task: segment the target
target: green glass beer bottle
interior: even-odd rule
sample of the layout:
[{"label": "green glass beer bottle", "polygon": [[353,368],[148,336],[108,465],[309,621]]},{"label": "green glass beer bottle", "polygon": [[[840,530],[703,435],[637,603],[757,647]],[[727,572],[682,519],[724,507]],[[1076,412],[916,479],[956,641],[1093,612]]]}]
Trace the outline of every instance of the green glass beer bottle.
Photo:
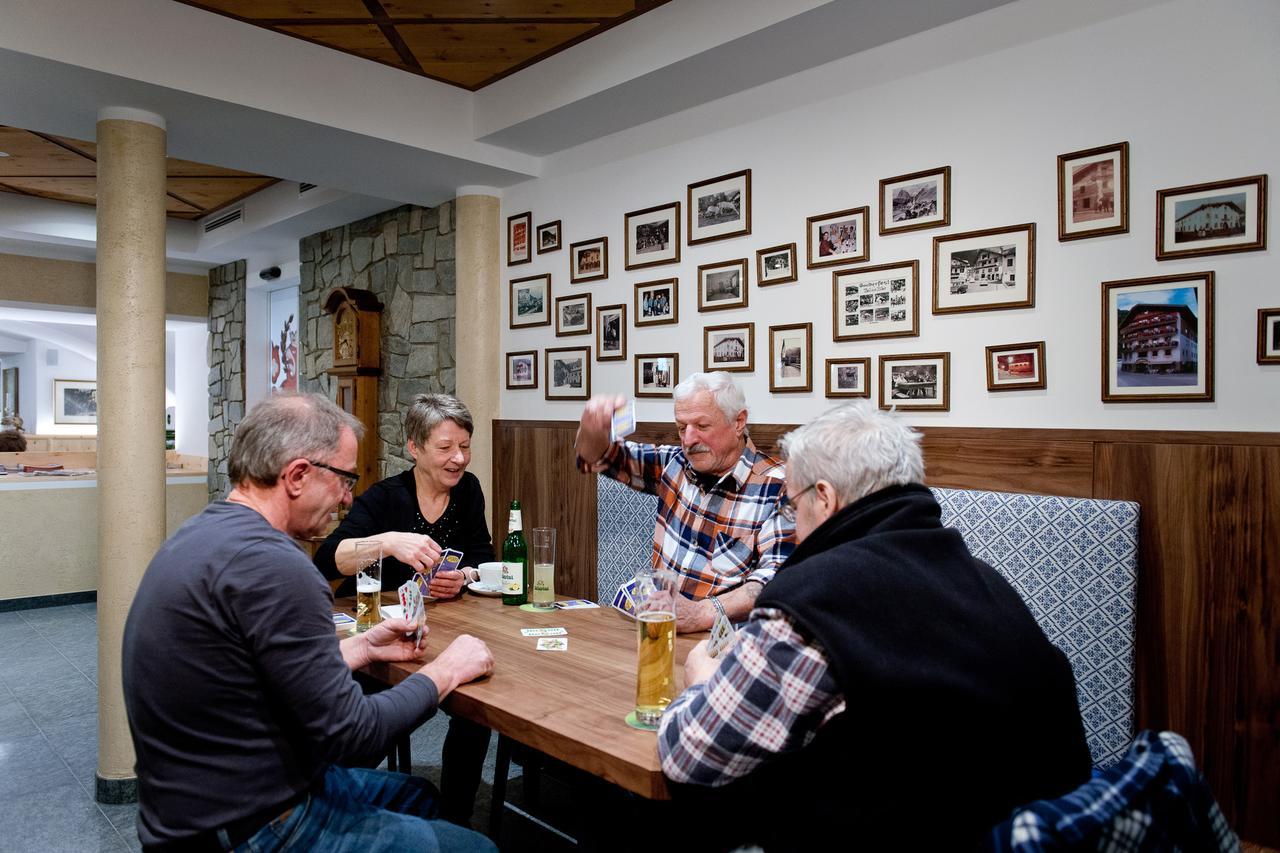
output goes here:
[{"label": "green glass beer bottle", "polygon": [[512,500],[507,533],[502,546],[502,605],[524,605],[528,598],[528,571],[527,546],[522,531],[522,513],[519,501]]}]

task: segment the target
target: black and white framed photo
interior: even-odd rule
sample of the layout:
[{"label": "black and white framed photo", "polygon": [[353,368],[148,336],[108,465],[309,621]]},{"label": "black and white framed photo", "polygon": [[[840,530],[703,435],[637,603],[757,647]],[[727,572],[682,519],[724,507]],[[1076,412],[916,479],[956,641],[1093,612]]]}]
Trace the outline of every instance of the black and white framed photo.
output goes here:
[{"label": "black and white framed photo", "polygon": [[571,283],[581,283],[606,279],[608,275],[608,237],[602,237],[570,244],[570,263]]},{"label": "black and white framed photo", "polygon": [[1129,232],[1129,145],[1128,141],[1059,155],[1057,159],[1058,209],[1058,240],[1067,241]]},{"label": "black and white framed photo", "polygon": [[754,372],[754,322],[745,323],[718,325],[704,327],[704,371]]},{"label": "black and white framed photo", "polygon": [[538,388],[538,353],[536,349],[532,351],[512,352],[506,353],[506,386],[507,390],[534,389]]},{"label": "black and white framed photo", "polygon": [[590,395],[590,347],[571,347],[549,348],[545,350],[545,375],[544,400],[587,400]]},{"label": "black and white framed photo", "polygon": [[536,230],[536,250],[538,254],[553,252],[561,249],[561,220],[556,220],[538,226]]},{"label": "black and white framed photo", "polygon": [[895,408],[904,410],[929,411],[950,411],[950,352],[936,352],[934,353],[908,354],[880,357],[879,407],[886,410]]},{"label": "black and white framed photo", "polygon": [[653,398],[671,397],[675,386],[679,381],[679,353],[653,353],[649,354],[636,354],[635,359],[635,381],[634,396],[638,398],[646,397]]},{"label": "black and white framed photo", "polygon": [[770,356],[769,379],[769,391],[775,393],[812,391],[812,323],[769,326],[769,348]]},{"label": "black and white framed photo", "polygon": [[870,398],[870,383],[869,374],[872,360],[869,357],[826,359],[826,398]]},{"label": "black and white framed photo", "polygon": [[591,334],[591,294],[582,294],[560,297],[555,300],[555,333],[557,337]]},{"label": "black and white framed photo", "polygon": [[596,307],[596,361],[618,361],[626,359],[627,347],[627,306],[623,304]]},{"label": "black and white framed photo", "polygon": [[1035,307],[1035,223],[1026,224],[933,237],[933,314],[939,314]]},{"label": "black and white framed photo", "polygon": [[1258,310],[1257,349],[1257,364],[1280,364],[1280,308],[1267,308]]},{"label": "black and white framed photo", "polygon": [[551,278],[550,273],[522,278],[512,279],[509,283],[509,327],[513,329],[527,327],[551,325]]},{"label": "black and white framed photo", "polygon": [[19,367],[9,367],[2,370],[2,396],[0,396],[0,416],[16,415],[20,413],[19,398]]},{"label": "black and white framed photo", "polygon": [[1266,174],[1168,189],[1157,190],[1157,237],[1156,260],[1163,260],[1250,251],[1266,250]]},{"label": "black and white framed photo", "polygon": [[807,269],[843,264],[869,261],[869,206],[864,206],[821,215],[808,217],[806,221],[807,241]]},{"label": "black and white framed photo", "polygon": [[1102,401],[1107,402],[1209,402],[1214,400],[1214,272],[1209,271],[1166,276],[1102,282]]},{"label": "black and white framed photo", "polygon": [[55,379],[53,391],[54,423],[60,424],[92,425],[97,423],[98,413],[98,402],[96,394],[96,381],[88,380],[65,380]]},{"label": "black and white framed photo", "polygon": [[797,260],[797,247],[795,242],[757,251],[757,280],[760,287],[798,281]]},{"label": "black and white framed photo", "polygon": [[531,212],[526,212],[508,217],[507,222],[507,264],[511,266],[527,263],[532,260],[530,244]]},{"label": "black and white framed photo", "polygon": [[1046,389],[1045,354],[1045,341],[1038,341],[986,346],[986,378],[988,391],[1007,391]]},{"label": "black and white framed photo", "polygon": [[680,224],[680,201],[626,213],[624,218],[625,252],[625,270],[631,270],[679,262],[681,245]]},{"label": "black and white framed photo", "polygon": [[919,261],[913,260],[909,262],[833,271],[833,339],[837,341],[897,337],[911,337],[919,334],[918,275]]},{"label": "black and white framed photo", "polygon": [[673,278],[661,280],[635,283],[634,296],[635,323],[636,327],[672,324],[678,323],[678,279]]},{"label": "black and white framed photo", "polygon": [[885,235],[946,226],[950,224],[950,165],[883,179],[879,182],[880,219],[879,234]]},{"label": "black and white framed photo", "polygon": [[730,261],[700,265],[698,269],[698,310],[704,312],[746,307],[748,303],[747,259],[743,258]]},{"label": "black and white framed photo", "polygon": [[687,185],[687,198],[688,244],[692,245],[744,235],[751,234],[751,170],[747,169]]}]

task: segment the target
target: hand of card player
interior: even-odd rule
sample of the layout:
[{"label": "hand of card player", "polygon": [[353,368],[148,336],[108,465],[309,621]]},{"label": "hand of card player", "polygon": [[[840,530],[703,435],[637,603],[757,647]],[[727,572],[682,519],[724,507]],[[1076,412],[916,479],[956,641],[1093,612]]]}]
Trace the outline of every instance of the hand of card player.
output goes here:
[{"label": "hand of card player", "polygon": [[425,611],[423,598],[419,585],[413,579],[401,585],[398,589],[399,598],[407,621],[416,627],[412,633],[415,651],[420,649],[425,627]]},{"label": "hand of card player", "polygon": [[461,561],[464,553],[457,549],[449,548],[442,552],[439,560],[430,572],[420,575],[424,580],[419,584],[425,598],[430,599],[446,599],[454,597],[461,592],[465,579],[461,569]]}]

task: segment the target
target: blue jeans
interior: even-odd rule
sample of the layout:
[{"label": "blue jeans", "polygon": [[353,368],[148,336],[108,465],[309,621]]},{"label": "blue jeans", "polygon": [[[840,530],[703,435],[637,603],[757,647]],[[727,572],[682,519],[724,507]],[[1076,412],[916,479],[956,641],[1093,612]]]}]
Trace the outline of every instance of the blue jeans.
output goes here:
[{"label": "blue jeans", "polygon": [[446,851],[497,853],[497,847],[483,835],[437,819],[436,789],[429,781],[401,773],[330,766],[325,774],[323,792],[310,794],[284,818],[272,821],[236,849],[245,853],[273,853],[277,851],[350,851],[354,853],[374,853],[381,850]]}]

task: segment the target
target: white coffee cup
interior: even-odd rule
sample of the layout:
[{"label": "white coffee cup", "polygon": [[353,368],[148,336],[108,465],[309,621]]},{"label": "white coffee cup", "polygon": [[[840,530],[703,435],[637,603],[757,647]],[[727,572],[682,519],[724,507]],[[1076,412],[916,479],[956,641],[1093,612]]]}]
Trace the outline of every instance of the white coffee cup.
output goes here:
[{"label": "white coffee cup", "polygon": [[464,572],[469,581],[477,582],[482,586],[492,589],[500,589],[502,566],[502,562],[481,562],[477,568],[466,568]]}]

